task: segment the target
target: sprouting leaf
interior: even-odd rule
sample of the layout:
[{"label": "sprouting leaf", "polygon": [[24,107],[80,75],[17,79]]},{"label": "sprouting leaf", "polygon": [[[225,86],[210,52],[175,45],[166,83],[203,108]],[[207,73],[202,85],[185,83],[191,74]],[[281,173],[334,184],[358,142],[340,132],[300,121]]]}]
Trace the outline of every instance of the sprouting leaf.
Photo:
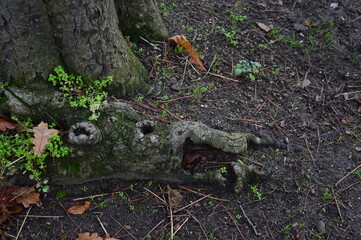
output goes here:
[{"label": "sprouting leaf", "polygon": [[40,157],[43,152],[45,148],[45,145],[50,143],[50,142],[49,138],[58,132],[57,130],[51,129],[48,128],[48,124],[43,122],[41,122],[38,126],[33,128],[34,136],[34,138],[31,138],[31,142],[36,146],[33,147],[34,151],[34,155]]},{"label": "sprouting leaf", "polygon": [[185,49],[188,53],[190,57],[189,56],[189,60],[192,64],[196,64],[202,70],[206,71],[200,59],[198,54],[194,49],[190,43],[188,41],[184,35],[176,35],[176,36],[169,38],[168,41],[174,44],[179,48],[181,48]]},{"label": "sprouting leaf", "polygon": [[2,118],[0,118],[0,131],[4,131],[3,132],[7,130],[8,129],[15,129],[19,132],[22,132],[24,130],[22,126],[19,123],[15,121]]},{"label": "sprouting leaf", "polygon": [[108,233],[107,235],[106,233],[105,237],[98,237],[98,233],[94,233],[90,234],[89,232],[84,232],[86,233],[80,233],[78,234],[78,238],[75,240],[120,240],[115,238],[110,238]]},{"label": "sprouting leaf", "polygon": [[91,203],[90,201],[86,201],[84,204],[80,204],[72,206],[72,207],[67,210],[68,213],[76,215],[80,215],[82,214],[89,209]]}]

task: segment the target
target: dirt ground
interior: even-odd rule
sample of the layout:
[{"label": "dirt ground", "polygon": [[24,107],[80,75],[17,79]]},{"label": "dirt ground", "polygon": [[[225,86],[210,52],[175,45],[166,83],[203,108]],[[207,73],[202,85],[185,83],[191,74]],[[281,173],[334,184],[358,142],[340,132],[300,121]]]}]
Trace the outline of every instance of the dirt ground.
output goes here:
[{"label": "dirt ground", "polygon": [[[140,95],[126,100],[140,112],[174,123],[177,118],[202,122],[214,128],[234,132],[250,132],[262,137],[276,139],[281,142],[289,143],[290,150],[268,148],[256,149],[241,156],[242,160],[269,168],[272,174],[269,179],[250,183],[238,196],[227,190],[198,185],[168,185],[172,189],[177,190],[183,198],[170,197],[167,184],[153,181],[126,182],[118,180],[102,181],[73,186],[52,186],[51,192],[42,196],[43,205],[12,216],[2,228],[8,236],[4,239],[14,239],[21,229],[19,239],[40,240],[47,239],[75,239],[79,232],[97,232],[103,236],[105,229],[112,237],[120,239],[170,239],[172,234],[177,239],[361,239],[361,174],[360,170],[361,156],[361,1],[356,0],[322,1],[298,0],[288,1],[266,0],[262,1],[174,0],[156,0],[172,35],[184,34],[199,53],[207,72],[194,68],[180,55],[175,55],[174,50],[163,43],[153,43],[160,49],[154,49],[150,44],[140,41],[133,47],[150,72],[149,82],[158,86],[162,85],[163,91],[157,96]],[[258,62],[261,66],[259,73],[234,75],[231,70],[243,60]],[[91,200],[91,209],[82,215],[67,215],[64,210],[77,203],[83,203]],[[166,203],[169,199],[176,201],[170,210]],[[302,148],[301,152],[291,151],[296,146]],[[221,162],[212,167],[228,166]]]}]

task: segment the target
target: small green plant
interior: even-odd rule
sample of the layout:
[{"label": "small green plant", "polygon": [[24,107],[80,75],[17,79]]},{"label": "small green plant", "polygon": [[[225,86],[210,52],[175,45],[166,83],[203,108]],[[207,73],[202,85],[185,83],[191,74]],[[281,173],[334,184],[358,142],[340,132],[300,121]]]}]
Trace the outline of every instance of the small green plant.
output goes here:
[{"label": "small green plant", "polygon": [[57,190],[56,197],[57,199],[61,199],[65,197],[67,194],[68,193],[64,190],[59,190],[58,192]]},{"label": "small green plant", "polygon": [[87,186],[83,186],[82,189],[82,191],[86,192],[87,190],[88,192],[88,187]]},{"label": "small green plant", "polygon": [[107,101],[104,99],[108,96],[107,92],[102,91],[102,89],[109,85],[112,81],[112,77],[110,76],[103,80],[96,80],[91,83],[93,84],[86,84],[83,80],[81,76],[76,76],[72,74],[67,74],[62,66],[59,66],[54,69],[54,71],[57,75],[50,74],[48,80],[52,82],[54,86],[58,86],[60,91],[62,91],[64,96],[69,102],[71,107],[79,107],[88,108],[91,113],[89,120],[95,120],[100,116],[97,112],[99,109],[107,104]]},{"label": "small green plant", "polygon": [[173,3],[167,4],[166,2],[162,1],[160,3],[159,1],[159,6],[161,10],[162,15],[164,16],[168,16],[168,12],[173,9],[176,5],[177,4]]},{"label": "small green plant", "polygon": [[333,199],[334,198],[332,193],[330,192],[329,188],[325,188],[327,189],[321,190],[322,195],[322,199],[326,202],[327,202]]},{"label": "small green plant", "polygon": [[143,96],[139,96],[138,98],[137,96],[137,101],[138,103],[142,103],[144,98]]},{"label": "small green plant", "polygon": [[234,217],[239,220],[243,217],[242,216],[238,214]]},{"label": "small green plant", "polygon": [[153,181],[148,181],[147,183],[147,187],[148,185],[149,187],[153,185]]},{"label": "small green plant", "polygon": [[258,70],[261,68],[261,64],[257,62],[252,61],[242,60],[240,63],[235,66],[234,73],[237,77],[238,76],[242,74],[248,74],[248,76],[251,81],[255,81],[256,79],[255,75],[253,74],[257,74],[261,71]]},{"label": "small green plant", "polygon": [[234,38],[237,33],[237,24],[238,22],[242,22],[247,19],[247,16],[237,15],[235,15],[232,11],[228,17],[228,18],[230,22],[229,30],[223,29],[225,28],[220,28],[221,34],[222,32],[227,39],[230,44],[234,46],[238,45],[239,42],[236,40]]},{"label": "small green plant", "polygon": [[[11,176],[17,173],[29,173],[29,178],[38,182],[37,187],[46,192],[50,189],[47,184],[47,180],[43,180],[41,176],[42,172],[46,167],[45,161],[48,156],[57,158],[65,156],[68,154],[67,148],[63,147],[62,142],[57,132],[50,139],[49,137],[50,143],[46,145],[43,153],[39,156],[35,156],[33,146],[34,146],[30,139],[34,137],[32,131],[28,131],[33,127],[32,121],[30,118],[25,121],[20,121],[18,118],[14,117],[12,119],[18,122],[24,129],[24,133],[17,133],[5,132],[4,134],[0,134],[0,180],[4,179],[8,176]],[[48,127],[53,128],[53,124]]]},{"label": "small green plant", "polygon": [[268,33],[269,36],[271,37],[275,36],[278,32],[278,30],[273,28],[274,29],[271,29]]},{"label": "small green plant", "polygon": [[221,167],[220,170],[220,171],[222,174],[226,174],[227,172],[227,167],[223,166],[225,167]]},{"label": "small green plant", "polygon": [[353,174],[357,176],[360,181],[361,179],[361,170],[356,170],[358,171],[354,171]]},{"label": "small green plant", "polygon": [[288,234],[289,234],[292,228],[292,225],[291,224],[287,224],[286,226],[279,230],[278,231],[279,233]]},{"label": "small green plant", "polygon": [[260,192],[259,191],[256,185],[252,185],[254,186],[250,186],[251,189],[255,196],[260,200],[262,199],[262,193]]}]

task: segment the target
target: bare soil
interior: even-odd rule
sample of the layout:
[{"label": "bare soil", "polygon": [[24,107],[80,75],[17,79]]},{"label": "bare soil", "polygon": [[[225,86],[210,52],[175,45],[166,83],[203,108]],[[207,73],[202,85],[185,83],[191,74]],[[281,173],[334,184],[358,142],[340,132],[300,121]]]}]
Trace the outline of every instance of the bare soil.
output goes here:
[{"label": "bare soil", "polygon": [[[75,239],[79,232],[98,232],[100,236],[105,234],[102,225],[112,237],[120,239],[170,239],[172,225],[175,239],[361,239],[361,187],[360,180],[361,143],[361,0],[320,1],[301,0],[287,1],[275,1],[157,0],[171,35],[184,34],[201,56],[208,73],[192,66],[165,43],[155,43],[159,50],[141,40],[136,44],[137,53],[150,72],[149,82],[162,87],[163,91],[157,96],[140,95],[126,100],[140,112],[171,122],[180,121],[176,118],[202,122],[214,128],[234,132],[250,132],[262,137],[276,139],[303,150],[299,152],[271,148],[257,149],[244,154],[241,159],[270,169],[273,175],[267,180],[252,182],[238,196],[227,190],[194,184],[181,185],[195,192],[177,186],[153,181],[126,182],[118,180],[92,182],[84,185],[66,186],[52,186],[51,192],[42,196],[43,205],[11,217],[2,228],[8,235],[5,239],[14,239],[24,222],[19,239]],[[259,74],[254,74],[256,80],[251,80],[248,75],[234,76],[232,69],[242,60],[258,62],[262,65]],[[64,210],[77,203],[82,203],[87,200],[92,202],[90,210],[82,215],[67,215]],[[180,202],[168,194],[168,187],[179,191],[183,198]],[[273,29],[267,33],[256,23],[262,23]],[[170,199],[176,201],[170,212],[169,204],[163,204]],[[232,25],[235,33],[232,39],[228,39],[224,33],[232,33]],[[242,20],[234,20],[239,16],[247,16]],[[221,162],[214,167],[228,166]],[[196,203],[178,211],[192,202]],[[62,190],[67,196],[61,197]],[[338,4],[335,9],[330,4]]]}]

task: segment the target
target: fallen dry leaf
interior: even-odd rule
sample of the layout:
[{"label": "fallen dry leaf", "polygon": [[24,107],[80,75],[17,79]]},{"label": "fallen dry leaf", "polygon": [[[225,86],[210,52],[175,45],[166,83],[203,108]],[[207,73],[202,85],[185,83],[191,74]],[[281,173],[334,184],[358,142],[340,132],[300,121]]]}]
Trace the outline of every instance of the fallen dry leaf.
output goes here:
[{"label": "fallen dry leaf", "polygon": [[36,204],[37,206],[41,206],[40,194],[36,194],[34,188],[28,188],[19,186],[14,186],[6,187],[0,187],[0,225],[6,221],[10,215],[18,213],[23,209],[23,206],[28,207],[32,204]]},{"label": "fallen dry leaf", "polygon": [[168,192],[169,196],[169,204],[171,208],[179,208],[181,205],[181,201],[183,200],[183,196],[181,194],[179,190],[171,190]]},{"label": "fallen dry leaf", "polygon": [[82,214],[89,209],[91,203],[90,201],[86,201],[84,204],[80,204],[72,206],[72,207],[67,210],[68,213],[76,215],[80,215]]},{"label": "fallen dry leaf", "polygon": [[12,193],[12,194],[16,200],[16,202],[20,204],[20,203],[26,208],[27,208],[32,204],[36,204],[37,206],[41,206],[40,193],[38,193],[36,192],[34,187],[21,187]]},{"label": "fallen dry leaf", "polygon": [[3,132],[7,130],[8,129],[15,129],[19,132],[23,132],[24,130],[22,126],[17,122],[13,120],[3,119],[5,118],[0,118],[0,131],[4,131]]},{"label": "fallen dry leaf", "polygon": [[31,138],[31,142],[36,146],[33,147],[34,151],[34,155],[40,157],[43,152],[45,148],[45,145],[50,143],[50,142],[49,138],[59,131],[55,130],[56,129],[49,129],[47,123],[41,122],[38,126],[33,128],[34,136],[34,138]]},{"label": "fallen dry leaf", "polygon": [[272,29],[266,25],[262,23],[257,22],[256,24],[257,24],[259,28],[260,28],[267,33]]},{"label": "fallen dry leaf", "polygon": [[190,168],[192,167],[191,164],[200,157],[201,157],[200,153],[196,152],[192,152],[194,153],[185,153],[183,158],[182,165],[183,168]]},{"label": "fallen dry leaf", "polygon": [[198,54],[194,49],[190,43],[188,41],[184,35],[176,35],[176,36],[169,38],[168,41],[173,44],[176,44],[177,47],[183,47],[188,53],[190,57],[189,56],[189,60],[192,64],[196,64],[201,70],[206,71],[200,59]]},{"label": "fallen dry leaf", "polygon": [[115,238],[111,238],[110,239],[109,234],[106,234],[104,238],[102,237],[98,237],[98,233],[94,233],[90,234],[89,232],[84,232],[86,233],[80,233],[78,234],[78,238],[75,240],[120,240]]}]

